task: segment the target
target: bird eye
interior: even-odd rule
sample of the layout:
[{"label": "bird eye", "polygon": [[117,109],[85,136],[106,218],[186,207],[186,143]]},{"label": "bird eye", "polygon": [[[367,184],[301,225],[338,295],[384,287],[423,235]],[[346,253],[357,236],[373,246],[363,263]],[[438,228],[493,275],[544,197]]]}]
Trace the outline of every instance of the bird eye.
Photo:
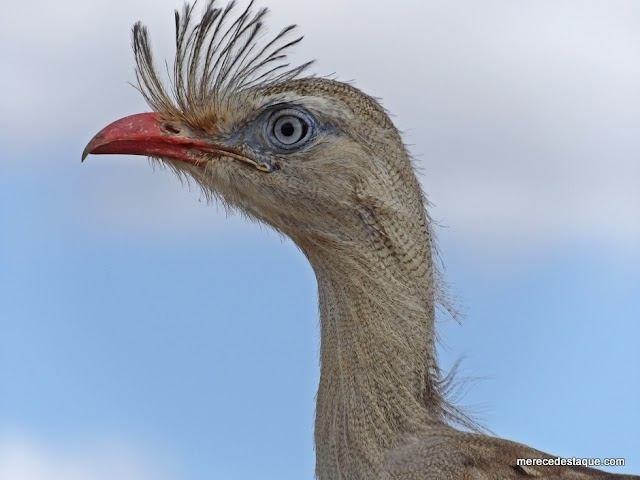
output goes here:
[{"label": "bird eye", "polygon": [[269,139],[276,147],[287,150],[298,148],[309,140],[311,133],[310,121],[302,113],[289,109],[274,112],[269,121],[268,134]]}]

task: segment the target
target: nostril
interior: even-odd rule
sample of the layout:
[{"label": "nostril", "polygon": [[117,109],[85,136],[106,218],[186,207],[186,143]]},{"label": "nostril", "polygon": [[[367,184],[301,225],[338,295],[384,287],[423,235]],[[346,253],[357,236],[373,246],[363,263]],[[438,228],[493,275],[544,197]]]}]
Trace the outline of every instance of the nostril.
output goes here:
[{"label": "nostril", "polygon": [[164,130],[168,133],[174,134],[176,135],[181,133],[181,132],[180,128],[176,127],[176,126],[169,123],[166,123],[162,125],[163,129]]}]

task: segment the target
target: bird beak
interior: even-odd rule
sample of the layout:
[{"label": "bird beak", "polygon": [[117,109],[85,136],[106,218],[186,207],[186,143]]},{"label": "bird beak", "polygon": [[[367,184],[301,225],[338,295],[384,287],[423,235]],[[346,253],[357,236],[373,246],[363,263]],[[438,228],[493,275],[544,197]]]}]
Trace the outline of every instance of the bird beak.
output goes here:
[{"label": "bird beak", "polygon": [[181,123],[173,121],[163,120],[159,113],[141,113],[122,118],[110,124],[94,136],[85,148],[82,154],[82,162],[90,154],[120,154],[139,155],[174,159],[198,166],[204,166],[211,158],[228,157],[233,158],[250,164],[262,171],[271,172],[276,168],[269,162],[261,159],[255,160],[239,153],[234,148],[204,139],[198,136],[190,129]]}]

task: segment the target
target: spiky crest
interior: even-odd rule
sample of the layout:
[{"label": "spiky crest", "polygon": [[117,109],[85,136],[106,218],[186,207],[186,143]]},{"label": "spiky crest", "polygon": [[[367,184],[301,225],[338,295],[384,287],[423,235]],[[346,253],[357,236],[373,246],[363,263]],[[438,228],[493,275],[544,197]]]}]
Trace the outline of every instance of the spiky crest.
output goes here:
[{"label": "spiky crest", "polygon": [[187,121],[209,115],[220,109],[231,95],[249,88],[285,82],[298,77],[313,61],[291,68],[287,60],[286,51],[301,41],[303,36],[289,39],[296,26],[288,26],[266,43],[259,38],[267,31],[264,22],[269,10],[264,8],[254,11],[252,0],[238,17],[232,21],[236,3],[232,1],[225,8],[216,8],[216,0],[209,0],[199,22],[194,12],[197,2],[184,5],[182,14],[175,10],[176,46],[173,73],[169,75],[169,89],[162,80],[155,65],[146,27],[138,21],[133,28],[133,47],[135,56],[137,87],[153,110]]}]

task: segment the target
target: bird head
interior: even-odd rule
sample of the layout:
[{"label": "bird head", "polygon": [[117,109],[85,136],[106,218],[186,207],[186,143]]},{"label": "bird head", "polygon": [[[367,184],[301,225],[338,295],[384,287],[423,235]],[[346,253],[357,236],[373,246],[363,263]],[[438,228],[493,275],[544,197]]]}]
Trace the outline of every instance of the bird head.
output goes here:
[{"label": "bird head", "polygon": [[351,85],[326,78],[300,76],[309,64],[290,69],[283,53],[302,39],[288,37],[295,27],[288,27],[269,41],[261,41],[265,8],[254,13],[251,4],[234,20],[232,3],[222,10],[209,2],[200,21],[194,20],[193,6],[186,6],[182,14],[176,11],[176,57],[168,89],[160,78],[154,64],[146,28],[138,23],[132,29],[138,87],[154,111],[123,118],[106,127],[91,140],[83,153],[83,159],[89,154],[129,154],[149,156],[194,179],[206,193],[289,236],[308,254],[315,248],[345,248],[373,242],[394,242],[383,219],[389,217],[415,228],[418,235],[429,240],[422,193],[400,135],[379,103]]}]

